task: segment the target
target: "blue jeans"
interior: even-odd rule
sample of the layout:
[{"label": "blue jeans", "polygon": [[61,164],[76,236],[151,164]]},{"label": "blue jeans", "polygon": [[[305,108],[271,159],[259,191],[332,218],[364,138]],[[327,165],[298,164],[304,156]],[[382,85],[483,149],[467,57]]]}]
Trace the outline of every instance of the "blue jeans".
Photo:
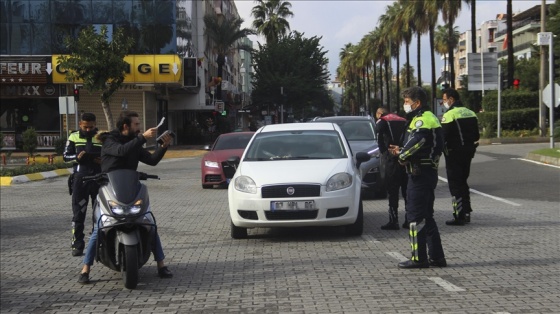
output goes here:
[{"label": "blue jeans", "polygon": [[[89,266],[93,265],[96,253],[96,244],[98,233],[98,225],[97,221],[94,225],[94,229],[89,240],[84,258],[83,263]],[[156,231],[154,239],[155,243],[152,246],[152,251],[154,258],[156,262],[163,261],[165,257],[159,235]]]}]

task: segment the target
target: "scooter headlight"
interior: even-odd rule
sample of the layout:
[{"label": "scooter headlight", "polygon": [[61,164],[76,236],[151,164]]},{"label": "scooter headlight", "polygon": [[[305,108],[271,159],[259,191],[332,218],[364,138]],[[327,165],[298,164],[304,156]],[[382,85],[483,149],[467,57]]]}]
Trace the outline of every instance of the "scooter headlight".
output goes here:
[{"label": "scooter headlight", "polygon": [[133,214],[131,215],[137,214],[141,211],[143,203],[141,199],[136,201],[133,205],[129,206],[122,205],[115,202],[111,200],[108,201],[111,211],[116,215],[128,215]]}]

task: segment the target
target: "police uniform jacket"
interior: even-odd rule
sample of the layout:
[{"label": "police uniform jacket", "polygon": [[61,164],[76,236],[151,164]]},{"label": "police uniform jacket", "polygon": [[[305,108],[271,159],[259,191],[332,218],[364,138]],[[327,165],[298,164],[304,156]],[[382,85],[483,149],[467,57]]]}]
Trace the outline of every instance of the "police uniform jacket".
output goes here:
[{"label": "police uniform jacket", "polygon": [[444,114],[441,121],[445,143],[445,148],[447,152],[461,148],[468,148],[473,149],[476,147],[475,142],[477,142],[480,137],[477,117],[475,113],[469,109],[462,106],[459,104],[453,104]]},{"label": "police uniform jacket", "polygon": [[418,164],[422,166],[430,166],[437,169],[443,146],[443,137],[441,125],[436,116],[432,112],[425,110],[422,106],[406,115],[409,122],[403,148],[398,156],[400,161],[405,162],[407,161],[414,165]]},{"label": "police uniform jacket", "polygon": [[378,145],[379,149],[382,154],[386,153],[388,151],[389,145],[394,145],[401,146],[404,134],[406,127],[406,119],[392,113],[384,115],[380,117],[376,124],[376,132],[378,135]]},{"label": "police uniform jacket", "polygon": [[156,166],[163,157],[168,148],[158,147],[153,154],[142,146],[147,142],[142,133],[135,137],[123,136],[118,129],[110,132],[106,132],[99,135],[99,138],[103,144],[101,151],[101,160],[102,158],[101,170],[106,173],[118,169],[126,169],[137,170],[140,161],[148,165]]},{"label": "police uniform jacket", "polygon": [[[95,137],[96,131],[91,137],[86,135],[82,130],[71,133],[67,141],[63,156],[63,160],[66,162],[70,162],[74,161],[78,164],[75,167],[75,172],[86,174],[95,174],[101,171],[100,165],[94,162],[95,158],[100,156],[101,150],[101,142]],[[77,156],[83,151],[87,152],[78,161]]]}]

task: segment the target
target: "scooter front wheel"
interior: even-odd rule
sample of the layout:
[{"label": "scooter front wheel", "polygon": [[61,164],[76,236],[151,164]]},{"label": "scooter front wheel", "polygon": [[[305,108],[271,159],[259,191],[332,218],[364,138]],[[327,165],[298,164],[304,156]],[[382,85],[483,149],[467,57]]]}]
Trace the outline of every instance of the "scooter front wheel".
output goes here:
[{"label": "scooter front wheel", "polygon": [[138,250],[137,245],[124,245],[124,250],[121,250],[121,271],[123,279],[124,285],[127,289],[133,289],[137,287],[139,274],[138,259]]}]

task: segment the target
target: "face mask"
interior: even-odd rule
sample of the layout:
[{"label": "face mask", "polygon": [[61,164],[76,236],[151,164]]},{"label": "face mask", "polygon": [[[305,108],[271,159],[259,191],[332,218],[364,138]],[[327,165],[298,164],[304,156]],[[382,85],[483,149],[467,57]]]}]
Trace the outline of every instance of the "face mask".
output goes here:
[{"label": "face mask", "polygon": [[97,130],[95,128],[94,130],[88,131],[84,131],[80,130],[80,133],[81,137],[86,138],[90,138],[96,135]]},{"label": "face mask", "polygon": [[449,106],[448,102],[443,102],[443,106],[447,109],[449,109],[450,106]]},{"label": "face mask", "polygon": [[410,104],[404,104],[403,107],[404,107],[404,111],[407,113],[409,113],[413,110],[412,109]]}]

